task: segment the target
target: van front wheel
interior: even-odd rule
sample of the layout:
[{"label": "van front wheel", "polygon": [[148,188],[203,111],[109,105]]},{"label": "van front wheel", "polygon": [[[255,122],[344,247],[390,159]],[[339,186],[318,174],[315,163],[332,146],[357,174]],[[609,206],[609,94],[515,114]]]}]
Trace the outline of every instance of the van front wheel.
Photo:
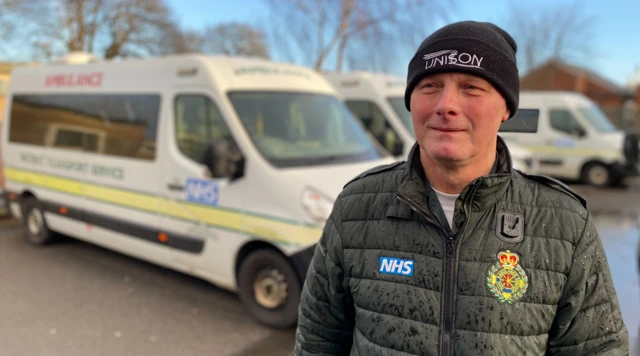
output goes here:
[{"label": "van front wheel", "polygon": [[238,274],[239,292],[240,299],[251,316],[261,323],[270,327],[280,329],[293,327],[297,323],[298,309],[301,291],[301,284],[293,267],[285,257],[276,251],[267,249],[262,249],[254,252],[247,256],[241,264]]},{"label": "van front wheel", "polygon": [[588,164],[583,168],[582,177],[582,181],[586,184],[598,187],[606,187],[612,184],[613,180],[613,173],[610,168],[602,163],[597,162],[593,162]]},{"label": "van front wheel", "polygon": [[33,197],[28,197],[23,200],[22,206],[23,218],[23,222],[25,226],[26,236],[29,242],[38,245],[45,245],[54,242],[56,234],[49,230],[48,226],[45,220],[44,213],[38,200]]}]

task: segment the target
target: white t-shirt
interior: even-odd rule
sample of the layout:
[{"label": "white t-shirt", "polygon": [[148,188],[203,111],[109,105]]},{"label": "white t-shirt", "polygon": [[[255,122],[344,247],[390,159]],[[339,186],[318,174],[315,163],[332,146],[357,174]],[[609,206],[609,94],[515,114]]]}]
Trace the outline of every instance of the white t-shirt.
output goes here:
[{"label": "white t-shirt", "polygon": [[434,189],[435,192],[438,198],[446,217],[450,227],[452,227],[452,223],[455,206],[456,199],[458,198],[459,194],[450,194],[444,193]]}]

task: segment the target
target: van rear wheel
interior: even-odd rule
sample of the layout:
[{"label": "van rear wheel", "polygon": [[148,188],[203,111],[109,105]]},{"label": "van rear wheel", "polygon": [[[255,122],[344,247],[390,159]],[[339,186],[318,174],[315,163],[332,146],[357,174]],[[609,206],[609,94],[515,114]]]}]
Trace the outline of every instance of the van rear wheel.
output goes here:
[{"label": "van rear wheel", "polygon": [[614,175],[610,168],[604,164],[599,162],[593,162],[588,164],[583,168],[582,177],[582,181],[586,184],[598,187],[606,187],[612,185],[615,179]]},{"label": "van rear wheel", "polygon": [[276,251],[268,249],[261,249],[252,253],[243,260],[238,273],[239,293],[240,299],[251,316],[259,322],[270,327],[280,329],[293,327],[297,323],[298,311],[302,286],[293,267],[283,255]]},{"label": "van rear wheel", "polygon": [[22,201],[23,222],[25,226],[27,240],[32,243],[38,245],[43,245],[51,243],[55,241],[55,233],[49,230],[49,229],[44,216],[44,212],[38,200],[33,197],[27,197]]}]

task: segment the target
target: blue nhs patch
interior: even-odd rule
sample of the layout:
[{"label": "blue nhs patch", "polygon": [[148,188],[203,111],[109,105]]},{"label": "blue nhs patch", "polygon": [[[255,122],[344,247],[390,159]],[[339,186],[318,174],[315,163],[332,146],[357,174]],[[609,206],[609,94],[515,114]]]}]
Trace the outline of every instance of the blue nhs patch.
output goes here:
[{"label": "blue nhs patch", "polygon": [[217,205],[219,198],[219,191],[218,184],[213,181],[202,180],[193,178],[187,178],[186,183],[186,197],[188,201],[196,202],[205,204],[210,205]]},{"label": "blue nhs patch", "polygon": [[387,257],[380,257],[379,266],[379,272],[383,274],[390,274],[408,276],[413,276],[414,266],[414,261],[412,260],[403,259]]}]

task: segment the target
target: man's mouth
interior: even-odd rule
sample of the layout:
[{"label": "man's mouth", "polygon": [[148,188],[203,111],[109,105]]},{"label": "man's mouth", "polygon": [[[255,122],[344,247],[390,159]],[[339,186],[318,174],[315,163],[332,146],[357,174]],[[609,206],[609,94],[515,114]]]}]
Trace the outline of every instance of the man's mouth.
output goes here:
[{"label": "man's mouth", "polygon": [[466,130],[454,128],[438,127],[432,127],[432,129],[437,131],[450,133],[461,132],[465,131]]}]

